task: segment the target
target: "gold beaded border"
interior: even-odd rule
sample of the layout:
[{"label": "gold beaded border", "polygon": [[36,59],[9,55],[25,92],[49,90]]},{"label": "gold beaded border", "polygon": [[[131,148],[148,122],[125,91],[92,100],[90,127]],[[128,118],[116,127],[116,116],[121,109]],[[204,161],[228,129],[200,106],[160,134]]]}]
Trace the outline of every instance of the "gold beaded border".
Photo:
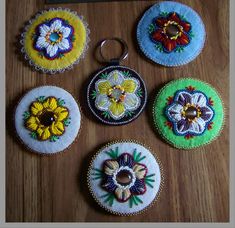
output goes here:
[{"label": "gold beaded border", "polygon": [[[159,198],[164,186],[165,180],[165,175],[163,167],[161,162],[156,154],[152,149],[152,148],[143,143],[140,142],[136,140],[115,140],[106,144],[99,149],[93,156],[89,165],[88,171],[87,174],[87,182],[88,188],[91,194],[94,199],[99,205],[101,207],[110,213],[120,216],[130,216],[137,215],[143,213],[144,213],[151,207],[152,207]],[[148,205],[143,209],[139,211],[130,213],[122,213],[113,211],[102,204],[95,195],[91,187],[89,179],[90,178],[92,166],[94,161],[98,155],[99,154],[106,148],[117,143],[135,143],[140,145],[144,147],[149,150],[149,152],[153,155],[157,162],[159,166],[161,178],[159,189],[156,195],[154,200]]]},{"label": "gold beaded border", "polygon": [[[161,136],[166,140],[169,144],[178,149],[183,149],[185,150],[190,149],[194,149],[199,147],[208,145],[209,144],[215,140],[220,136],[225,124],[226,119],[226,115],[227,111],[224,104],[223,100],[221,96],[214,87],[210,84],[202,80],[193,78],[191,77],[184,77],[186,78],[175,79],[169,82],[159,90],[153,103],[152,114],[152,116],[155,128],[160,135]],[[215,90],[216,93],[220,99],[222,104],[223,113],[224,113],[222,124],[222,125],[218,133],[209,141],[201,145],[197,146],[190,147],[182,146],[177,145],[169,140],[161,130],[155,118],[156,113],[155,112],[155,106],[160,95],[163,91],[165,89],[172,85],[173,82],[186,80],[188,79],[193,80],[203,83],[208,86]]]}]

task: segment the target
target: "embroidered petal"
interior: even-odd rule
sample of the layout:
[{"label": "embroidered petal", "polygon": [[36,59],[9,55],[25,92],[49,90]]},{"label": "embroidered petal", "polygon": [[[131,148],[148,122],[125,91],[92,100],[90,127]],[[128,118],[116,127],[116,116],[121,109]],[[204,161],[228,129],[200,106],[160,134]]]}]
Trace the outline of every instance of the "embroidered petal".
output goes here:
[{"label": "embroidered petal", "polygon": [[64,127],[63,123],[61,122],[57,122],[55,123],[54,121],[50,127],[51,132],[53,135],[57,135],[58,136],[63,134],[65,130]]},{"label": "embroidered petal", "polygon": [[167,52],[169,52],[173,51],[176,47],[177,45],[176,40],[171,40],[167,38],[163,41],[163,46],[164,46]]},{"label": "embroidered petal", "polygon": [[183,21],[179,21],[181,22],[179,24],[184,28],[182,29],[186,32],[189,32],[191,28],[191,24],[187,22]]},{"label": "embroidered petal", "polygon": [[97,108],[103,111],[107,111],[108,110],[111,103],[110,102],[108,97],[106,96],[108,95],[98,95],[98,97],[96,99],[95,103]]},{"label": "embroidered petal", "polygon": [[205,121],[207,122],[211,120],[212,119],[214,114],[211,108],[207,106],[208,107],[201,107],[200,110],[202,114],[201,113],[201,118]]},{"label": "embroidered petal", "polygon": [[113,192],[115,191],[117,187],[114,183],[113,178],[112,176],[106,176],[103,181],[101,185],[105,190],[109,192]]},{"label": "embroidered petal", "polygon": [[176,41],[179,45],[187,45],[189,42],[189,38],[186,34],[182,33],[181,36],[180,35]]},{"label": "embroidered petal", "polygon": [[64,38],[64,40],[63,38],[59,44],[58,42],[58,48],[62,50],[66,50],[70,49],[69,41],[68,40]]},{"label": "embroidered petal", "polygon": [[63,26],[60,28],[60,32],[63,34],[63,38],[68,38],[71,32],[71,28]]},{"label": "embroidered petal", "polygon": [[168,19],[164,18],[157,18],[156,23],[157,26],[163,28],[161,27],[165,27],[164,26],[168,21]]},{"label": "embroidered petal", "polygon": [[153,31],[152,38],[152,39],[158,42],[163,42],[165,39],[165,37],[162,32],[162,29],[160,29],[156,30],[154,33]]},{"label": "embroidered petal", "polygon": [[36,117],[32,116],[26,121],[26,127],[31,130],[35,131],[38,127],[38,123]]},{"label": "embroidered petal", "polygon": [[143,179],[136,179],[135,183],[134,184],[130,189],[131,193],[135,195],[141,195],[145,193],[146,192],[146,188],[145,183]]},{"label": "embroidered petal", "polygon": [[109,81],[103,80],[101,80],[97,82],[97,86],[96,86],[100,94],[106,95],[108,92],[108,91],[111,87],[111,85]]},{"label": "embroidered petal", "polygon": [[147,167],[145,165],[137,163],[137,165],[136,163],[133,167],[133,170],[135,174],[138,179],[143,179],[146,175],[147,171]]},{"label": "embroidered petal", "polygon": [[120,71],[116,70],[115,70],[111,72],[108,77],[107,80],[110,82],[111,86],[120,85],[124,82],[124,77]]},{"label": "embroidered petal", "polygon": [[179,104],[173,104],[172,106],[168,108],[167,112],[169,116],[172,121],[176,122],[182,119],[181,113],[183,109],[183,106]]},{"label": "embroidered petal", "polygon": [[181,21],[177,13],[173,12],[173,14],[172,12],[168,18],[169,20],[174,21],[178,23],[182,22]]},{"label": "embroidered petal", "polygon": [[56,56],[58,49],[58,45],[56,44],[54,45],[48,45],[47,49],[46,50],[48,55],[52,58]]},{"label": "embroidered petal", "polygon": [[176,125],[176,131],[180,134],[184,134],[188,131],[190,127],[190,123],[185,119],[181,119],[183,120],[178,121]]},{"label": "embroidered petal", "polygon": [[192,104],[194,104],[196,106],[201,107],[205,107],[207,102],[205,95],[201,93],[196,93],[192,95]]},{"label": "embroidered petal", "polygon": [[124,80],[124,82],[120,85],[124,88],[125,92],[130,93],[134,93],[136,90],[138,86],[138,82],[136,80],[132,79],[126,79],[128,80]]},{"label": "embroidered petal", "polygon": [[190,93],[186,92],[183,91],[183,92],[178,93],[175,100],[181,105],[184,106],[189,103],[189,104],[191,103],[191,99],[192,95]]},{"label": "embroidered petal", "polygon": [[43,110],[43,105],[39,102],[33,102],[33,104],[31,106],[31,113],[36,116],[38,114]]},{"label": "embroidered petal", "polygon": [[117,119],[121,117],[125,112],[125,108],[123,104],[121,103],[112,102],[109,108],[110,112],[112,113],[113,117]]},{"label": "embroidered petal", "polygon": [[116,196],[118,201],[125,202],[131,197],[131,193],[129,189],[116,188],[115,193]]},{"label": "embroidered petal", "polygon": [[40,139],[42,140],[46,140],[50,138],[51,134],[49,130],[49,127],[45,127],[47,128],[42,129],[44,128],[39,128],[37,129],[37,133]]},{"label": "embroidered petal", "polygon": [[43,24],[39,27],[39,29],[40,35],[44,37],[45,37],[50,30],[50,29],[47,25]]},{"label": "embroidered petal", "polygon": [[52,32],[56,30],[60,30],[60,29],[62,25],[62,24],[61,20],[57,20],[59,19],[56,20],[51,24],[50,29]]},{"label": "embroidered petal", "polygon": [[108,175],[113,175],[113,174],[119,167],[119,165],[117,161],[113,160],[106,160],[104,164],[104,172]]},{"label": "embroidered petal", "polygon": [[54,112],[57,116],[57,121],[62,121],[67,118],[69,113],[67,108],[63,107],[59,107],[61,106],[57,107],[54,111]]},{"label": "embroidered petal", "polygon": [[48,97],[46,101],[44,101],[43,106],[45,108],[52,109],[50,110],[55,110],[57,107],[57,102],[56,98],[52,97]]},{"label": "embroidered petal", "polygon": [[36,44],[36,48],[43,49],[43,48],[47,48],[49,44],[46,40],[46,38],[41,36],[39,37],[38,38]]},{"label": "embroidered petal", "polygon": [[205,129],[205,122],[202,118],[198,118],[197,121],[191,123],[189,129],[190,131],[197,134],[201,134]]},{"label": "embroidered petal", "polygon": [[130,110],[134,110],[138,108],[140,104],[140,99],[137,95],[133,94],[126,94],[125,100],[124,101],[124,105],[126,109]]},{"label": "embroidered petal", "polygon": [[127,166],[131,168],[133,167],[134,163],[134,161],[133,156],[127,153],[123,153],[123,154],[119,156],[117,160],[119,164],[119,166]]}]

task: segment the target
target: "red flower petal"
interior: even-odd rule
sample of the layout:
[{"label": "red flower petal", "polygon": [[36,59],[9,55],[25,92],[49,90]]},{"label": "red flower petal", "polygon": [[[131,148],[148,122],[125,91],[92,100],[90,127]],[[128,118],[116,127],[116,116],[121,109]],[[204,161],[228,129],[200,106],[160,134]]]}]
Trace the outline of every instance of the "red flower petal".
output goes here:
[{"label": "red flower petal", "polygon": [[183,21],[179,21],[181,22],[179,24],[184,28],[182,29],[186,32],[190,32],[189,31],[191,28],[191,24]]},{"label": "red flower petal", "polygon": [[183,33],[182,34],[180,37],[179,36],[177,40],[176,40],[179,45],[187,45],[189,43],[189,39],[187,35]]},{"label": "red flower petal", "polygon": [[168,20],[170,20],[174,21],[178,23],[182,22],[181,21],[177,13],[173,12],[173,14],[172,12],[168,18]]},{"label": "red flower petal", "polygon": [[168,52],[170,52],[174,50],[177,44],[175,40],[165,39],[163,43],[163,45]]},{"label": "red flower petal", "polygon": [[157,18],[156,21],[156,25],[160,27],[164,27],[164,24],[168,22],[168,19],[164,18]]},{"label": "red flower petal", "polygon": [[152,38],[156,41],[163,42],[164,41],[164,37],[162,33],[162,29],[159,29],[153,33]]}]

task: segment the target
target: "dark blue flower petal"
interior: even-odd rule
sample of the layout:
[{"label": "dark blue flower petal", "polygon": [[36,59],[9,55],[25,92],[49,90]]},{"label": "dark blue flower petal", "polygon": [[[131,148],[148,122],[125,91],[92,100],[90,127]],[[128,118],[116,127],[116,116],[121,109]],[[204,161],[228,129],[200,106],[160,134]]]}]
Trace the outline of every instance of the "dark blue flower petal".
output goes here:
[{"label": "dark blue flower petal", "polygon": [[106,190],[109,192],[113,192],[115,191],[117,187],[114,183],[112,176],[105,175],[105,177],[103,181],[101,186]]},{"label": "dark blue flower petal", "polygon": [[120,168],[122,166],[127,166],[131,168],[133,167],[134,163],[134,161],[133,156],[127,153],[123,153],[123,154],[119,156],[117,160],[119,164]]},{"label": "dark blue flower petal", "polygon": [[134,184],[130,189],[131,193],[135,195],[140,195],[144,194],[146,190],[146,186],[144,180],[145,179],[136,179],[135,183]]}]

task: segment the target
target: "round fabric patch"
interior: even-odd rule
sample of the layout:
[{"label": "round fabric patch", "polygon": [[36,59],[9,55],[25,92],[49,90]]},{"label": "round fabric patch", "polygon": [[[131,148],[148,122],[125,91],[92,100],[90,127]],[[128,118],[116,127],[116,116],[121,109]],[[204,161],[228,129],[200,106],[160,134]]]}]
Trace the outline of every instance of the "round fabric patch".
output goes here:
[{"label": "round fabric patch", "polygon": [[104,123],[112,125],[117,125],[126,124],[132,121],[138,117],[141,113],[146,105],[147,97],[147,91],[144,82],[138,73],[127,67],[123,66],[111,66],[105,68],[96,74],[89,84],[87,94],[88,105],[93,113],[98,119]]},{"label": "round fabric patch", "polygon": [[198,147],[209,143],[219,135],[222,129],[224,121],[224,116],[223,103],[219,95],[213,87],[204,82],[190,78],[185,78],[172,81],[162,88],[158,94],[154,103],[153,112],[153,116],[156,128],[163,137],[165,139],[176,148],[189,149]]},{"label": "round fabric patch", "polygon": [[163,1],[153,6],[148,10],[146,12],[138,24],[137,35],[138,42],[143,53],[151,60],[159,64],[172,67],[186,64],[195,59],[200,53],[204,46],[206,34],[204,25],[199,15],[191,8],[181,3],[170,1]]},{"label": "round fabric patch", "polygon": [[77,136],[81,125],[81,115],[79,107],[72,95],[63,89],[55,86],[42,86],[31,90],[23,97],[16,108],[15,117],[15,127],[18,135],[22,141],[29,149],[42,154],[53,154],[64,150],[70,146]]},{"label": "round fabric patch", "polygon": [[88,186],[94,198],[100,206],[112,213],[119,215],[131,215],[139,213],[147,209],[157,198],[162,188],[162,168],[158,159],[152,154],[148,148],[138,143],[131,141],[118,141],[109,144],[99,150],[95,156],[94,156],[89,168],[88,177]]},{"label": "round fabric patch", "polygon": [[78,63],[81,58],[84,57],[85,52],[88,48],[89,37],[89,30],[87,24],[83,19],[84,18],[80,16],[75,12],[73,12],[68,9],[56,8],[51,8],[51,9],[43,11],[37,14],[34,19],[30,20],[23,33],[21,43],[23,47],[21,50],[25,57],[34,68],[43,72],[52,74],[57,73],[62,73],[67,69],[71,69],[73,65]]}]

